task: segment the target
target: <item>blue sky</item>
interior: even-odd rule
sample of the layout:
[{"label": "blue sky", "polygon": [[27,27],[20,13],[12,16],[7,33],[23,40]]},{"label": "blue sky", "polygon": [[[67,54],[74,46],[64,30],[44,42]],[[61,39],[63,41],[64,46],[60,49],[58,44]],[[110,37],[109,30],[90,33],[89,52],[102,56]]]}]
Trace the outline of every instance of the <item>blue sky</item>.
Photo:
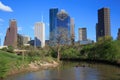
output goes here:
[{"label": "blue sky", "polygon": [[6,33],[6,31],[9,25],[9,19],[16,19],[18,24],[18,33],[26,35],[29,35],[33,40],[34,36],[34,31],[33,29],[35,22],[41,21],[41,17],[43,14],[44,18],[44,22],[46,23],[46,39],[49,39],[49,10],[50,8],[54,8],[65,9],[71,17],[73,17],[75,21],[75,32],[76,40],[78,40],[78,28],[86,27],[87,29],[87,33],[88,39],[96,40],[95,24],[97,23],[97,10],[101,8],[106,7],[110,8],[111,28],[111,33],[114,39],[116,39],[118,30],[119,27],[120,29],[120,0],[0,0],[0,32],[1,44],[3,45],[4,38]]}]

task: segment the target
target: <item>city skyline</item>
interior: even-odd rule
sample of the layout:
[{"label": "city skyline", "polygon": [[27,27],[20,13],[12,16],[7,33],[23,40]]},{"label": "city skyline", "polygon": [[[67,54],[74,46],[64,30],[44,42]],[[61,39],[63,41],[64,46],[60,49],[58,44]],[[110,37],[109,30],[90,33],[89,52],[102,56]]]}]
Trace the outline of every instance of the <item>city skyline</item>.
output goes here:
[{"label": "city skyline", "polygon": [[[13,19],[13,18],[17,20],[18,26],[18,33],[28,35],[34,39],[34,29],[33,31],[34,23],[40,21],[41,21],[41,17],[43,14],[44,18],[44,22],[47,24],[46,29],[46,34],[45,36],[47,41],[49,38],[49,9],[55,7],[60,9],[64,9],[74,18],[75,26],[75,39],[77,42],[78,38],[78,28],[82,28],[79,26],[81,26],[85,27],[86,25],[88,35],[88,39],[96,40],[96,36],[95,25],[97,21],[97,10],[101,8],[106,7],[110,8],[111,14],[110,12],[111,22],[111,33],[113,38],[116,39],[117,37],[117,35],[118,29],[120,25],[119,20],[120,22],[120,18],[118,17],[120,13],[120,12],[118,9],[120,0],[116,0],[116,2],[111,0],[102,0],[104,1],[98,0],[89,1],[87,0],[80,0],[68,1],[70,0],[63,1],[65,0],[57,1],[49,1],[47,0],[41,1],[35,0],[37,1],[30,0],[32,1],[25,0],[27,1],[20,0],[22,1],[13,1],[3,0],[5,1],[0,1],[0,35],[2,46],[3,44],[3,43],[6,31],[9,25],[9,19]],[[35,5],[34,7],[30,5]],[[44,5],[48,5],[49,6],[44,6]],[[67,4],[69,1],[69,5]],[[22,6],[19,5],[21,4]],[[41,3],[42,2],[42,5]],[[62,5],[63,4],[65,5]]]}]

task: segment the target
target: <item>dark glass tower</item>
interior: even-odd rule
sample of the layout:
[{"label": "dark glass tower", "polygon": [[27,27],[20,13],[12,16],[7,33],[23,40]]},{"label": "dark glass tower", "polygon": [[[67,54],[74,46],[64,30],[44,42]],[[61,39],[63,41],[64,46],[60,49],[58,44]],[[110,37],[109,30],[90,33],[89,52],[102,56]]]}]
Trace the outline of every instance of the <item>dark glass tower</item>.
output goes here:
[{"label": "dark glass tower", "polygon": [[57,19],[58,8],[51,8],[49,12],[49,19],[50,23],[49,21],[50,25],[50,41],[53,41],[55,38],[56,31],[55,33],[56,29]]},{"label": "dark glass tower", "polygon": [[110,12],[109,8],[101,8],[103,9],[99,9],[98,12],[98,23],[96,25],[96,40],[99,41],[97,40],[101,37],[107,36],[111,36],[110,23]]},{"label": "dark glass tower", "polygon": [[5,35],[4,45],[6,46],[10,46],[17,47],[17,23],[15,19],[11,19],[13,20],[10,20],[9,28],[7,30],[6,37]]},{"label": "dark glass tower", "polygon": [[120,40],[120,28],[118,29],[117,40]]}]

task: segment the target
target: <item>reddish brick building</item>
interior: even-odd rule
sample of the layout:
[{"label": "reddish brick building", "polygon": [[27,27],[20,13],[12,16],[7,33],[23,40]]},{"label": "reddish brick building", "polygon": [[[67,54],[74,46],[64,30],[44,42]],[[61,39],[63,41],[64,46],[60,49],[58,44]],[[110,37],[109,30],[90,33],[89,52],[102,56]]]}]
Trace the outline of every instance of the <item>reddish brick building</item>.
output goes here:
[{"label": "reddish brick building", "polygon": [[7,30],[6,37],[5,35],[4,45],[6,46],[10,46],[17,47],[17,23],[15,19],[11,19],[9,23],[9,28]]}]

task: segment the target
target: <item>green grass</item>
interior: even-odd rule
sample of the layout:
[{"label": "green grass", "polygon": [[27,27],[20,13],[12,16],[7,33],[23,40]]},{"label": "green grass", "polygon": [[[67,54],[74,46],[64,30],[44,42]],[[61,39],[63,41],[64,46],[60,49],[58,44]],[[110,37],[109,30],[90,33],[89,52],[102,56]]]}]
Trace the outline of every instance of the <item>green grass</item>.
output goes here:
[{"label": "green grass", "polygon": [[[3,51],[0,50],[0,78],[2,78],[6,77],[8,71],[12,69],[14,67],[21,64],[22,60],[22,57],[21,56],[17,56],[16,54]],[[20,62],[19,64],[17,63]]]},{"label": "green grass", "polygon": [[45,62],[43,61],[52,62],[53,60],[53,58],[48,56],[47,57],[43,57],[39,55],[40,56],[36,56],[36,53],[33,53],[35,54],[31,56],[27,55],[24,56],[24,60],[23,61],[23,57],[19,55],[14,54],[16,53],[11,53],[0,50],[0,78],[5,78],[8,74],[8,72],[16,70],[21,70],[22,68],[26,68],[30,62],[38,61]]}]

